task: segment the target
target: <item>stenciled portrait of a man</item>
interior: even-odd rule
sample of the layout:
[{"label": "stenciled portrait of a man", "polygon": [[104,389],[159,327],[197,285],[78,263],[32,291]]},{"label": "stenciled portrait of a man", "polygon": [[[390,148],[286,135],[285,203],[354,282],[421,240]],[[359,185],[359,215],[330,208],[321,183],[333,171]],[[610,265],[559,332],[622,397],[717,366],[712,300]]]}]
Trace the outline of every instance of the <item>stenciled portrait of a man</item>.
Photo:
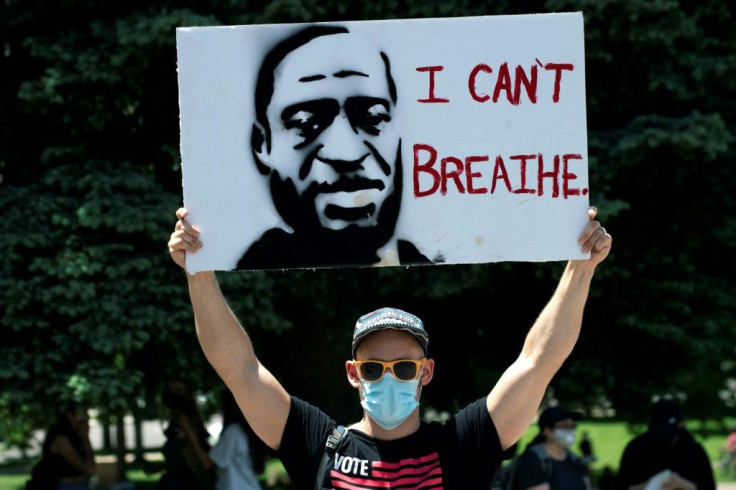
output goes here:
[{"label": "stenciled portrait of a man", "polygon": [[276,209],[290,229],[271,228],[250,246],[238,263],[239,269],[279,268],[307,266],[373,265],[383,261],[392,265],[431,263],[411,242],[395,237],[395,229],[401,206],[402,182],[401,134],[393,121],[398,94],[391,72],[390,57],[343,27],[320,25],[305,28],[283,40],[267,53],[260,69],[255,94],[255,120],[251,141],[254,158],[260,172],[267,177],[270,192]]}]

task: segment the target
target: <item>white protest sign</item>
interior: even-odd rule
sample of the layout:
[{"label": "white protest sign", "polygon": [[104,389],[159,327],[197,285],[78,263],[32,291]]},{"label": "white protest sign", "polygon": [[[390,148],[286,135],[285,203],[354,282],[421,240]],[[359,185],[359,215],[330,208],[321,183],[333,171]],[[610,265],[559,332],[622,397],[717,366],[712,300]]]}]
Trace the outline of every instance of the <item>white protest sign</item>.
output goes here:
[{"label": "white protest sign", "polygon": [[583,27],[582,13],[304,24],[177,28],[184,203],[190,212],[190,222],[201,229],[204,248],[186,258],[188,271],[240,269],[561,260],[584,258],[576,239],[587,221],[588,189]]}]

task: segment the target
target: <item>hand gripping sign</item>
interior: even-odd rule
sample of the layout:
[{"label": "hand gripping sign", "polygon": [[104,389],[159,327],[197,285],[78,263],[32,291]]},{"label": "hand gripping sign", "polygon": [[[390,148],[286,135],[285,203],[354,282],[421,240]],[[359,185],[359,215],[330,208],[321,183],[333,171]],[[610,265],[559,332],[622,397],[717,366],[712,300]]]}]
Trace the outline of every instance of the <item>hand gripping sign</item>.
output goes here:
[{"label": "hand gripping sign", "polygon": [[187,259],[188,271],[237,269],[296,268],[583,259],[576,240],[587,220],[588,192],[583,27],[582,13],[555,14],[304,24],[187,28],[177,29],[184,201],[193,224],[202,229],[203,250]]}]

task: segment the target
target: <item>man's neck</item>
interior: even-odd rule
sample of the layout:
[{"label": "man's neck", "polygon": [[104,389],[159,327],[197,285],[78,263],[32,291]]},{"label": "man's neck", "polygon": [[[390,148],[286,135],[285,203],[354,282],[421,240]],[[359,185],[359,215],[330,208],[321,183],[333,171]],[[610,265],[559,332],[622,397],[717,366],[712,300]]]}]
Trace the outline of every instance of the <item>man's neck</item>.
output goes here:
[{"label": "man's neck", "polygon": [[411,435],[417,431],[420,426],[419,407],[417,407],[407,419],[394,429],[388,430],[381,427],[370,417],[364,412],[362,420],[349,427],[352,429],[356,429],[377,440],[388,441],[400,439]]},{"label": "man's neck", "polygon": [[553,459],[558,460],[564,460],[567,454],[567,449],[559,444],[555,442],[549,442],[545,443],[545,450],[549,456]]}]

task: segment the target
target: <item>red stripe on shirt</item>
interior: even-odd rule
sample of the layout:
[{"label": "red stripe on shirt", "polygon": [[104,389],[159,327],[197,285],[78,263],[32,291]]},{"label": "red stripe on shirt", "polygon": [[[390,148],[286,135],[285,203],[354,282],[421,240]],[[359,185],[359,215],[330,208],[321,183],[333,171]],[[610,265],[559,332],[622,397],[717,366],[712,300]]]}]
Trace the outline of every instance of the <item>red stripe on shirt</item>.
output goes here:
[{"label": "red stripe on shirt", "polygon": [[336,487],[345,488],[377,489],[388,488],[404,488],[408,489],[433,488],[442,488],[442,469],[438,467],[428,473],[417,477],[408,477],[401,475],[394,477],[381,478],[382,475],[372,474],[373,478],[363,478],[346,475],[334,470],[331,471],[332,485]]},{"label": "red stripe on shirt", "polygon": [[387,470],[396,469],[400,469],[401,467],[413,465],[416,466],[435,460],[439,459],[439,454],[435,452],[426,456],[418,458],[410,458],[399,461],[395,463],[391,463],[380,461],[375,461],[371,464],[373,468],[382,468]]},{"label": "red stripe on shirt", "polygon": [[438,461],[433,464],[414,468],[412,467],[403,468],[396,471],[386,472],[388,471],[372,470],[371,475],[373,477],[379,478],[394,479],[404,477],[424,475],[437,473],[438,470],[441,475],[441,468]]},{"label": "red stripe on shirt", "polygon": [[411,490],[430,489],[443,490],[442,484],[441,469],[437,469],[440,473],[439,477],[426,480],[422,478],[412,479],[405,478],[394,481],[388,481],[357,478],[349,477],[333,470],[331,473],[332,478],[331,485],[335,488],[351,490],[384,489],[396,489],[401,488],[405,490]]}]

